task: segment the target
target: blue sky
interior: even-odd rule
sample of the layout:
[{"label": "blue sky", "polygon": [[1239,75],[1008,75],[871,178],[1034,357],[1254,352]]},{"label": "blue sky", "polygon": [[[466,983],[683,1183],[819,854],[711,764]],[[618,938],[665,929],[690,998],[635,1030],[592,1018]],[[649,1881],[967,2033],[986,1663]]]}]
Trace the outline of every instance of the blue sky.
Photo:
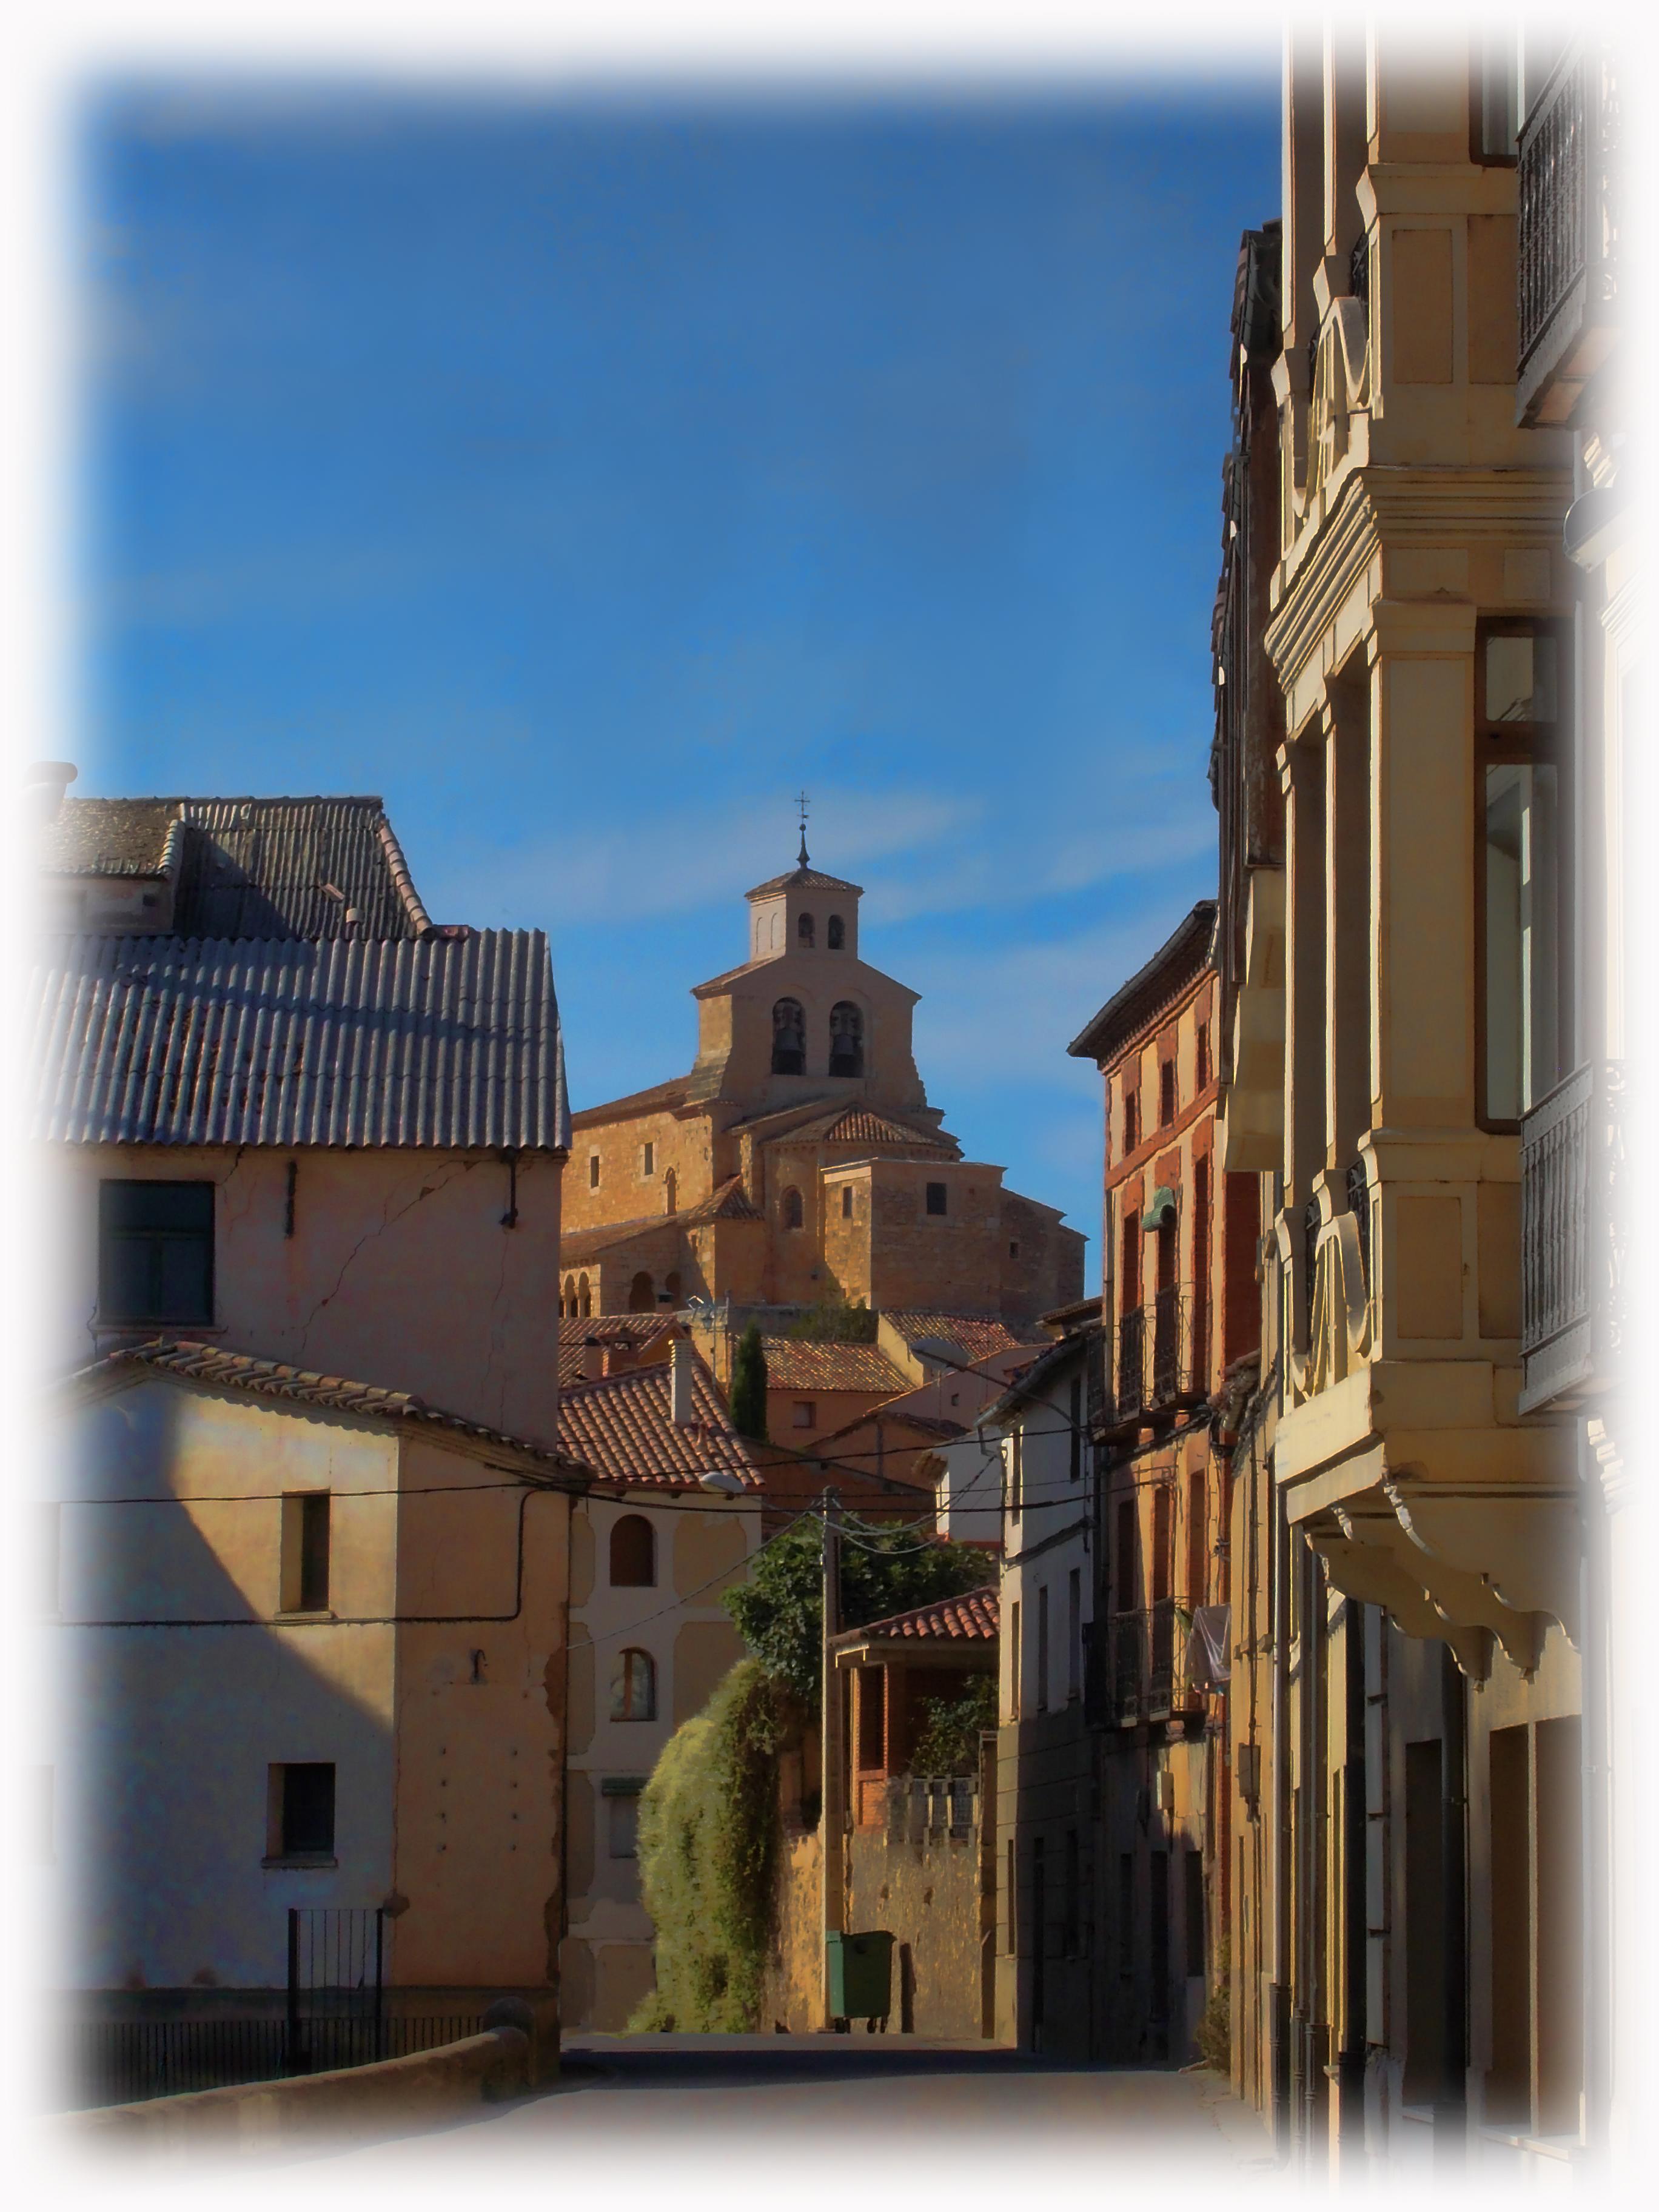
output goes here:
[{"label": "blue sky", "polygon": [[919,990],[918,1061],[963,1146],[1086,1230],[1097,1280],[1098,1079],[1064,1045],[1214,879],[1208,639],[1228,413],[1228,318],[1238,235],[1278,204],[1277,45],[1265,39],[1260,73],[1193,96],[1105,79],[1042,98],[592,96],[581,100],[146,87],[88,107],[80,241],[86,320],[82,792],[380,792],[438,917],[550,931],[578,1104],[682,1073],[695,1049],[690,985],[744,957],[744,890],[793,857],[793,794],[810,791],[813,860],[866,885],[864,954]]}]

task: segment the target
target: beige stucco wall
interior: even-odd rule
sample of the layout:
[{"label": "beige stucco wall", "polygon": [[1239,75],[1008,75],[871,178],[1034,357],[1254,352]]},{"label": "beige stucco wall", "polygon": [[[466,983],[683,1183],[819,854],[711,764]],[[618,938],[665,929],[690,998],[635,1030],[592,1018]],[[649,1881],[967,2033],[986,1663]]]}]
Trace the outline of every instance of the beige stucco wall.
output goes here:
[{"label": "beige stucco wall", "polygon": [[[392,1926],[390,1977],[401,1984],[545,1985],[558,1911],[567,1498],[524,1491],[512,1474],[465,1451],[338,1413],[280,1406],[141,1372],[64,1421],[62,1476],[63,1504],[58,1623],[65,1687],[54,1757],[67,1981],[81,1988],[276,1987],[284,1980],[287,1907],[407,1903]],[[267,1866],[270,1766],[300,1760],[337,1766],[335,1866]],[[331,1495],[329,1616],[279,1615],[282,1493],[318,1489]],[[525,1573],[518,1575],[520,1504],[524,1503]]]},{"label": "beige stucco wall", "polygon": [[[63,1364],[85,1364],[111,1345],[154,1330],[100,1327],[97,1313],[99,1182],[105,1178],[211,1180],[217,1185],[214,1323],[174,1329],[241,1351],[419,1395],[434,1404],[546,1447],[556,1443],[560,1164],[550,1155],[526,1156],[517,1168],[518,1227],[501,1226],[508,1202],[507,1168],[491,1154],[414,1151],[82,1146],[54,1148],[39,1158],[63,1231],[56,1337]],[[284,1235],[289,1161],[297,1161],[294,1237]]]}]

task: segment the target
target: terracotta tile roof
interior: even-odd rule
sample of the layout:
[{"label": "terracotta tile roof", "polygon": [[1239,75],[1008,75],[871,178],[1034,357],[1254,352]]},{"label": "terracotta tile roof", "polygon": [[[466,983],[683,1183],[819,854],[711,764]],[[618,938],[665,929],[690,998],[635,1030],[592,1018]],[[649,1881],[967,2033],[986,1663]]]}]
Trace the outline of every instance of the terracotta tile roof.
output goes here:
[{"label": "terracotta tile roof", "polygon": [[[872,1146],[945,1154],[953,1159],[961,1157],[956,1140],[939,1130],[912,1123],[860,1104],[848,1107],[836,1107],[781,1131],[771,1141],[783,1146],[817,1143]],[[760,1115],[756,1121],[775,1117]]]},{"label": "terracotta tile roof", "polygon": [[732,1425],[726,1408],[704,1364],[691,1352],[696,1426],[677,1426],[671,1419],[671,1368],[664,1362],[562,1391],[559,1414],[560,1438],[568,1451],[589,1467],[601,1483],[668,1488],[693,1486],[702,1472],[719,1469],[739,1476],[747,1488],[763,1487],[756,1458]]},{"label": "terracotta tile roof", "polygon": [[597,1339],[604,1347],[626,1346],[637,1357],[659,1342],[675,1327],[671,1316],[665,1314],[629,1314],[559,1318],[558,1373],[562,1389],[583,1382],[583,1349],[590,1339]]},{"label": "terracotta tile roof", "polygon": [[117,1349],[68,1378],[68,1389],[82,1390],[111,1378],[125,1368],[137,1366],[176,1376],[207,1387],[240,1390],[257,1396],[395,1422],[440,1428],[510,1452],[552,1470],[580,1479],[588,1472],[579,1462],[436,1407],[410,1393],[395,1391],[336,1376],[327,1376],[192,1340],[157,1339]]},{"label": "terracotta tile roof", "polygon": [[1033,1326],[1011,1325],[994,1316],[913,1310],[884,1309],[883,1318],[890,1322],[911,1346],[928,1339],[958,1346],[964,1359],[971,1364],[1012,1349],[1030,1346],[1044,1348],[1053,1340],[1047,1333]]},{"label": "terracotta tile roof", "polygon": [[839,1644],[868,1641],[940,1639],[947,1642],[993,1641],[998,1637],[1000,1624],[1000,1587],[993,1582],[953,1598],[939,1601],[863,1625],[831,1640]]},{"label": "terracotta tile roof", "polygon": [[1103,1066],[1115,1059],[1141,1028],[1194,982],[1215,960],[1218,902],[1207,900],[1198,902],[1158,951],[1113,995],[1066,1048],[1072,1056],[1091,1059]]},{"label": "terracotta tile roof", "polygon": [[846,891],[855,896],[861,895],[862,887],[813,869],[808,863],[802,863],[792,871],[768,880],[748,891],[745,898],[751,900],[791,888]]},{"label": "terracotta tile roof", "polygon": [[561,1238],[561,1266],[576,1265],[605,1251],[666,1228],[682,1229],[716,1219],[761,1220],[764,1217],[749,1202],[738,1176],[720,1185],[708,1200],[671,1215],[660,1212],[569,1231]]},{"label": "terracotta tile roof", "polygon": [[578,1127],[601,1125],[613,1118],[626,1118],[659,1109],[667,1110],[685,1103],[689,1080],[684,1077],[666,1081],[593,1107],[584,1109],[573,1115],[573,1127]]},{"label": "terracotta tile roof", "polygon": [[896,1395],[908,1388],[908,1380],[874,1344],[825,1342],[778,1336],[763,1336],[769,1389],[879,1392],[885,1395]]}]

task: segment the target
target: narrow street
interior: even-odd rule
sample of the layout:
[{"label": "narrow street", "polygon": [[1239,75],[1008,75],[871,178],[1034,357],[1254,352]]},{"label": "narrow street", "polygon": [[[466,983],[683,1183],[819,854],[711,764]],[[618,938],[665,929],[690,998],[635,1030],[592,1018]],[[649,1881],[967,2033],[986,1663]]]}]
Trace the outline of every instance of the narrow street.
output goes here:
[{"label": "narrow street", "polygon": [[1172,2163],[1199,2176],[1273,2171],[1269,2143],[1260,2122],[1206,2073],[1076,2067],[973,2044],[877,2039],[666,2035],[630,2038],[589,2034],[569,2040],[561,2087],[438,2132],[360,2148],[325,2152],[307,2164],[372,2161],[377,2173],[432,2175],[452,2160],[474,2166],[481,2151],[514,2160],[603,2160],[611,2171],[629,2155],[653,2166],[678,2151],[720,2150],[723,2162],[750,2148],[763,2155],[787,2146],[834,2152],[855,2144],[860,2156],[938,2159],[945,2165],[1013,2155]]}]

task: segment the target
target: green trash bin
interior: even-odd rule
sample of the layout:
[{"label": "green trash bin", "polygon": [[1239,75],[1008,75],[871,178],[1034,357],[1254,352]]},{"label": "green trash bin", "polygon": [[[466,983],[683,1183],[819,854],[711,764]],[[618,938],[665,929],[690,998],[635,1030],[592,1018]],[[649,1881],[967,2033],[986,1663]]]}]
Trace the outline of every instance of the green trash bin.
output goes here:
[{"label": "green trash bin", "polygon": [[829,1932],[826,1936],[830,2009],[833,2017],[884,2019],[890,2011],[892,1933],[877,1930],[855,1933]]}]

